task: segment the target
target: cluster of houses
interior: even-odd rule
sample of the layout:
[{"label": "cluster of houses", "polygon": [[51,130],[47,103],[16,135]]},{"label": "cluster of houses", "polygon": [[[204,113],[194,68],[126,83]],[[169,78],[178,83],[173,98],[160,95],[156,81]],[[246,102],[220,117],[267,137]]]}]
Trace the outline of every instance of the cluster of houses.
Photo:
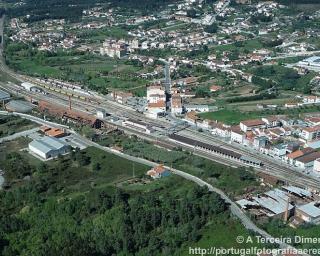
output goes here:
[{"label": "cluster of houses", "polygon": [[186,114],[185,120],[192,124],[204,129],[209,130],[213,135],[218,136],[235,143],[252,148],[264,154],[282,161],[287,164],[301,169],[307,171],[313,170],[320,175],[320,153],[318,150],[320,147],[320,116],[307,116],[302,119],[294,119],[287,116],[271,116],[258,119],[240,121],[239,125],[228,125],[217,121],[203,120],[199,118],[196,111],[191,111]]}]

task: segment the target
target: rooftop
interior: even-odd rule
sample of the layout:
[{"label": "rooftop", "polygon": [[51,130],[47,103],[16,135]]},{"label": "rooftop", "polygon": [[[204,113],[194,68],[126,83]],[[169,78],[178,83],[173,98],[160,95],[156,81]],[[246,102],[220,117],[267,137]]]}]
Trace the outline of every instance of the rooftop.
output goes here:
[{"label": "rooftop", "polygon": [[241,121],[241,123],[249,127],[252,126],[256,126],[265,125],[265,121],[264,123],[261,119],[251,119],[253,120],[249,120]]},{"label": "rooftop", "polygon": [[46,136],[42,138],[37,140],[32,141],[29,145],[39,150],[44,153],[48,153],[53,150],[59,150],[68,145],[64,142],[58,139],[53,137],[48,137]]},{"label": "rooftop", "polygon": [[318,202],[312,202],[305,205],[299,206],[298,209],[308,215],[314,218],[319,217],[320,217],[320,203]]},{"label": "rooftop", "polygon": [[1,100],[6,100],[10,99],[10,94],[5,91],[1,90],[0,91],[0,100],[3,101]]}]

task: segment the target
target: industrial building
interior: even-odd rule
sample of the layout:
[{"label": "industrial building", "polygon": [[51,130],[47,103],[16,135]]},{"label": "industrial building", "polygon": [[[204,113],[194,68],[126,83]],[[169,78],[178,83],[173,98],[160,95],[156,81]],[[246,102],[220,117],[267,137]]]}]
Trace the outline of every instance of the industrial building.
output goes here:
[{"label": "industrial building", "polygon": [[264,215],[268,217],[275,217],[282,218],[286,213],[288,217],[293,214],[294,210],[294,206],[290,203],[290,199],[288,195],[285,191],[278,189],[274,189],[263,194],[249,198],[242,199],[235,202],[242,207],[241,208],[246,210],[255,209],[257,213]]},{"label": "industrial building", "polygon": [[31,152],[39,156],[44,159],[49,159],[54,158],[60,155],[66,154],[70,151],[70,147],[63,141],[53,137],[48,137],[46,136],[40,139],[34,140],[30,142],[28,147],[30,151]]},{"label": "industrial building", "polygon": [[35,92],[43,92],[43,90],[35,85],[27,82],[23,82],[21,85],[25,90]]},{"label": "industrial building", "polygon": [[27,113],[31,111],[34,107],[35,106],[31,103],[26,101],[20,100],[12,100],[6,104],[6,109],[7,111],[23,113]]},{"label": "industrial building", "polygon": [[101,120],[92,115],[88,115],[87,113],[73,110],[70,108],[68,109],[63,107],[59,107],[52,104],[44,101],[40,101],[39,104],[39,110],[43,112],[61,118],[62,120],[80,125],[87,125],[93,128],[99,129],[103,127],[104,127],[104,122]]},{"label": "industrial building", "polygon": [[10,94],[5,91],[1,90],[0,91],[0,101],[2,102],[10,100]]},{"label": "industrial building", "polygon": [[296,212],[296,216],[308,223],[316,224],[320,224],[320,202],[310,202],[310,203],[297,207]]}]

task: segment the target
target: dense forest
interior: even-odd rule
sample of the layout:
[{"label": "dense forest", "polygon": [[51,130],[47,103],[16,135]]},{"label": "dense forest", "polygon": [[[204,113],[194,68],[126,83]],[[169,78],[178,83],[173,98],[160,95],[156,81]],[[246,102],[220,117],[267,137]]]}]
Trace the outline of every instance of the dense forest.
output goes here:
[{"label": "dense forest", "polygon": [[5,256],[28,255],[145,255],[173,255],[186,243],[194,243],[200,239],[202,227],[218,215],[226,211],[227,207],[217,194],[211,193],[205,188],[194,186],[190,189],[182,191],[181,196],[174,195],[164,190],[151,193],[128,193],[120,189],[113,190],[109,188],[98,190],[93,190],[85,194],[70,198],[64,198],[44,197],[44,192],[47,188],[40,187],[32,182],[27,186],[7,192],[1,192],[0,197],[1,206],[0,217],[0,254]]},{"label": "dense forest", "polygon": [[[96,6],[96,5],[107,4],[111,7],[118,7],[122,8],[138,10],[144,12],[149,12],[155,11],[162,7],[175,2],[175,0],[146,0],[142,1],[138,0],[108,0],[110,1],[102,0],[33,0],[26,0],[23,5],[19,5],[7,10],[8,14],[13,17],[24,16],[30,14],[29,21],[37,21],[45,19],[62,19],[62,18],[73,21],[77,21],[81,19],[83,9],[84,10]],[[16,2],[15,0],[5,0],[5,2],[11,3]]]}]

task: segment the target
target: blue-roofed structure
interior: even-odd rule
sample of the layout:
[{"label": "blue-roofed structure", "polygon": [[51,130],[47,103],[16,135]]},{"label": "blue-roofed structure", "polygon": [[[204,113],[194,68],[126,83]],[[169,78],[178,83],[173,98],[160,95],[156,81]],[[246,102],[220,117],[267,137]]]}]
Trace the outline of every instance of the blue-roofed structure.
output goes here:
[{"label": "blue-roofed structure", "polygon": [[48,159],[57,157],[58,155],[62,155],[67,153],[70,151],[70,147],[63,141],[59,139],[52,137],[45,136],[43,138],[35,140],[30,143],[29,144],[29,150],[33,153],[39,156],[44,159]]},{"label": "blue-roofed structure", "polygon": [[10,100],[10,94],[8,92],[1,90],[0,91],[0,101],[6,101]]},{"label": "blue-roofed structure", "polygon": [[320,202],[318,201],[316,202],[311,202],[307,204],[297,207],[296,212],[297,217],[301,218],[304,221],[308,223],[319,224],[320,224]]}]

